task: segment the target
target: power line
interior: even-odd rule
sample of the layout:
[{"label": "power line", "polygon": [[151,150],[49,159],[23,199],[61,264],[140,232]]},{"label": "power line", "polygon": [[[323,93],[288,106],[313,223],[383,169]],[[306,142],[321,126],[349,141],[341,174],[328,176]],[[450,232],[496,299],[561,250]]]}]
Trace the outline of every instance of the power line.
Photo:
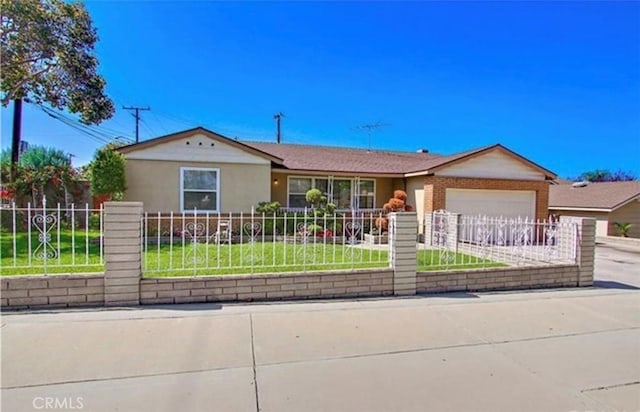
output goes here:
[{"label": "power line", "polygon": [[47,115],[88,136],[99,143],[104,144],[110,141],[100,132],[93,131],[85,127],[73,120],[65,117],[65,116],[50,109],[45,106],[39,105],[41,110]]},{"label": "power line", "polygon": [[165,127],[160,118],[155,112],[151,112],[152,116],[153,116],[160,127],[163,130],[164,134],[168,134],[169,132],[167,128]]},{"label": "power line", "polygon": [[187,125],[190,127],[193,127],[198,126],[198,123],[192,120],[187,119],[179,117],[165,113],[154,110],[154,112],[153,113],[170,120]]},{"label": "power line", "polygon": [[66,116],[51,109],[45,106],[42,106],[41,109],[47,114],[51,117],[60,121],[77,130],[95,138],[102,143],[107,143],[111,139],[111,135],[107,133],[94,129],[70,117]]},{"label": "power line", "polygon": [[145,120],[141,118],[140,121],[142,124],[152,136],[156,136],[157,135],[156,133],[151,127]]},{"label": "power line", "polygon": [[114,135],[119,135],[127,140],[131,140],[131,139],[123,135],[123,133],[114,129],[96,126],[89,126],[70,116],[64,114],[41,104],[36,104],[44,113],[53,118],[82,133],[88,136],[100,144],[106,144],[111,142],[115,139]]}]

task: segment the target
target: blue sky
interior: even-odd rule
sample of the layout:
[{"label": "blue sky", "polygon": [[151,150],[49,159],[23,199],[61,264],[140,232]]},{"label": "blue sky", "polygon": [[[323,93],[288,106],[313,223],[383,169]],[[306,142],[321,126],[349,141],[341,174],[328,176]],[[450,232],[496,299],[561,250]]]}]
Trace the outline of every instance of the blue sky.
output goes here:
[{"label": "blue sky", "polygon": [[[200,125],[231,137],[249,140],[275,140],[274,112],[283,111],[283,142],[368,147],[368,134],[355,130],[356,126],[380,121],[389,124],[371,134],[372,148],[415,151],[418,147],[445,154],[499,142],[564,177],[597,168],[630,170],[640,175],[640,5],[636,2],[259,2],[98,2],[86,3],[100,37],[97,51],[108,92],[118,107],[115,117],[97,128],[107,136],[134,136],[134,119],[122,106],[151,106],[151,112],[142,112],[141,140]],[[75,155],[75,165],[89,161],[100,142],[46,116],[40,109],[26,105],[23,123],[23,138],[33,144],[55,146]],[[2,109],[2,147],[10,145],[12,106]]]}]

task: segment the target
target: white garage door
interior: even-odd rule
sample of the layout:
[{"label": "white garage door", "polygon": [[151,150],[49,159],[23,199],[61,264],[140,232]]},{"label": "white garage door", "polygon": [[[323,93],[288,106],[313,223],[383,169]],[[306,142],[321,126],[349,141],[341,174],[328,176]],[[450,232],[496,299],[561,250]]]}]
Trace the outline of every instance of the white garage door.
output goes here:
[{"label": "white garage door", "polygon": [[519,217],[535,219],[535,210],[536,198],[535,191],[482,190],[468,189],[446,189],[446,210],[466,215],[477,215],[500,216],[511,218]]}]

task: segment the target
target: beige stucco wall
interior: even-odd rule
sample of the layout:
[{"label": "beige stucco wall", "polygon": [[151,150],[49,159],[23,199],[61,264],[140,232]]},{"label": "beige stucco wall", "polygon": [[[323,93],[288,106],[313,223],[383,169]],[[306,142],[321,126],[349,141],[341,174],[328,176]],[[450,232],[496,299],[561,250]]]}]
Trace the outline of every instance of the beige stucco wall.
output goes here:
[{"label": "beige stucco wall", "polygon": [[590,217],[595,219],[599,222],[606,222],[609,236],[618,236],[619,234],[614,225],[615,222],[626,223],[631,223],[632,225],[629,233],[629,237],[640,238],[640,201],[634,201],[612,212],[602,212],[580,211],[550,208],[550,212],[557,215],[585,217]]},{"label": "beige stucco wall", "polygon": [[629,233],[629,237],[640,238],[640,200],[636,200],[612,212],[609,221],[609,234],[618,235],[618,232],[613,225],[614,222],[627,223],[631,223],[632,225]]},{"label": "beige stucco wall", "polygon": [[[407,196],[407,204],[413,206],[417,214],[418,222],[422,222],[424,217],[424,176],[418,176],[416,177],[412,177],[407,179],[407,186],[406,190]],[[422,232],[422,225],[419,226],[419,231]]]},{"label": "beige stucco wall", "polygon": [[494,150],[489,152],[459,163],[455,163],[436,172],[436,176],[467,178],[498,179],[523,180],[532,180],[545,181],[545,174],[511,155],[499,150]]},{"label": "beige stucco wall", "polygon": [[376,181],[376,201],[375,206],[380,209],[393,195],[393,191],[396,189],[393,185],[393,179],[389,178],[377,178]]},{"label": "beige stucco wall", "polygon": [[[596,221],[596,227],[607,226],[608,222],[609,214],[608,212],[600,212],[578,211],[561,209],[557,209],[549,208],[549,213],[557,217],[564,216],[568,216],[585,217],[594,218]],[[597,236],[606,235],[606,233],[598,233],[600,229],[597,229]]]},{"label": "beige stucco wall", "polygon": [[179,162],[165,161],[128,159],[126,164],[127,190],[123,199],[129,201],[140,201],[144,203],[145,210],[151,212],[161,212],[180,211],[180,167],[191,167],[216,168],[220,169],[220,202],[221,212],[227,212],[250,211],[252,206],[257,206],[258,202],[270,199],[270,165],[190,162]]},{"label": "beige stucco wall", "polygon": [[[272,170],[270,183],[271,189],[271,201],[278,201],[282,207],[287,207],[287,176],[286,174],[274,172]],[[277,185],[275,182],[277,179]]]}]

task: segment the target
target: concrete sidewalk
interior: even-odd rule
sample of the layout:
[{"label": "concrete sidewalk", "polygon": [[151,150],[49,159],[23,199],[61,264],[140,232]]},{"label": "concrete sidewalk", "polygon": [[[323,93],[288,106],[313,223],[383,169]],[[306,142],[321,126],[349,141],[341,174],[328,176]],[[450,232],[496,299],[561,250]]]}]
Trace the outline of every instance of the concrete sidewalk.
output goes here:
[{"label": "concrete sidewalk", "polygon": [[6,314],[2,316],[2,409],[8,411],[42,410],[47,397],[70,410],[107,411],[521,411],[635,411],[640,409],[640,292],[636,290],[584,289],[574,290],[471,295],[467,294],[395,299],[243,305],[182,305],[113,310],[67,311],[62,313]]}]

